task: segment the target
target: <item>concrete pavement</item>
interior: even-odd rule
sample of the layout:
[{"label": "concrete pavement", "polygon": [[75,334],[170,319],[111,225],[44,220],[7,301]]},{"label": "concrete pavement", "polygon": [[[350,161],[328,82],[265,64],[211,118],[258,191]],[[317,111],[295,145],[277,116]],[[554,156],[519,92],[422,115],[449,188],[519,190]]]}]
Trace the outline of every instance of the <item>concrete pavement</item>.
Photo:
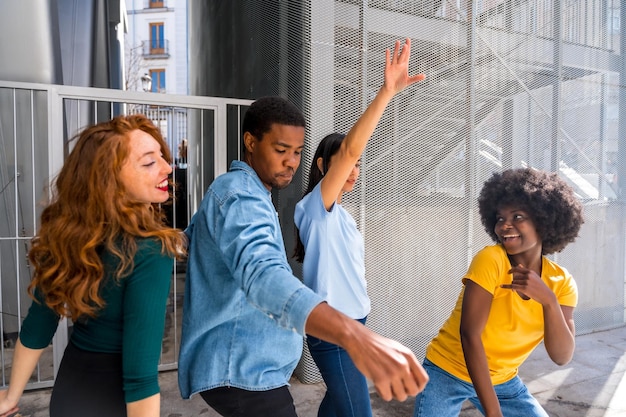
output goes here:
[{"label": "concrete pavement", "polygon": [[[552,417],[626,417],[626,325],[619,328],[576,337],[577,347],[573,361],[564,367],[558,367],[549,360],[543,346],[539,346],[519,371],[521,376],[531,391]],[[177,387],[177,373],[173,371],[160,373],[160,381],[162,400],[161,417],[220,417],[197,395],[190,400],[182,400]],[[302,384],[293,377],[290,388],[294,399],[299,417],[317,417],[317,408],[325,390],[323,383],[313,384]],[[26,392],[22,398],[20,414],[23,417],[48,417],[47,407],[49,401],[50,389]],[[382,401],[375,392],[371,394],[374,417],[411,417],[413,409],[413,397],[404,402],[393,401],[389,402]],[[461,413],[460,417],[477,417],[482,415],[468,403]]]}]

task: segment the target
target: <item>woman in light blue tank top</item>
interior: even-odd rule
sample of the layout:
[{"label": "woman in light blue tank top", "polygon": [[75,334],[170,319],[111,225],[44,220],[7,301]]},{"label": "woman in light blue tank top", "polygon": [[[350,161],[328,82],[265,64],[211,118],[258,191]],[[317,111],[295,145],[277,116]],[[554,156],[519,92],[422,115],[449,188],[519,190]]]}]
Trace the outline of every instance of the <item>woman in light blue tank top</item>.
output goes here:
[{"label": "woman in light blue tank top", "polygon": [[[318,293],[333,307],[352,318],[364,324],[371,307],[366,289],[363,239],[354,220],[341,204],[343,194],[352,191],[360,173],[360,158],[386,107],[393,97],[404,88],[425,78],[423,74],[408,76],[411,40],[407,39],[401,49],[400,41],[396,41],[394,52],[386,51],[384,83],[371,103],[347,135],[336,133],[326,136],[319,144],[311,164],[307,189],[303,198],[297,205],[294,217],[298,235],[294,257],[303,264],[303,282]],[[372,413],[367,382],[343,348],[308,335],[307,342],[311,354],[327,386],[327,391],[318,411],[318,417],[371,417]]]}]

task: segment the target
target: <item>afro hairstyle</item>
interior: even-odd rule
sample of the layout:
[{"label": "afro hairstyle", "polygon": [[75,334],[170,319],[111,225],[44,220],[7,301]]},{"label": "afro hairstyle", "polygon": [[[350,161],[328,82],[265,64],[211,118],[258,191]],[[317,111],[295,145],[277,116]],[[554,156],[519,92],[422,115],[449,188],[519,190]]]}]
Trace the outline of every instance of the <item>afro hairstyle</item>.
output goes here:
[{"label": "afro hairstyle", "polygon": [[584,222],[581,203],[570,186],[555,173],[529,168],[507,169],[500,173],[495,173],[485,182],[478,199],[480,217],[485,230],[494,241],[498,243],[498,237],[495,232],[496,216],[499,209],[503,207],[514,207],[525,210],[531,218],[542,241],[542,254],[546,255],[562,251],[568,243],[573,242],[578,235],[581,226]]}]

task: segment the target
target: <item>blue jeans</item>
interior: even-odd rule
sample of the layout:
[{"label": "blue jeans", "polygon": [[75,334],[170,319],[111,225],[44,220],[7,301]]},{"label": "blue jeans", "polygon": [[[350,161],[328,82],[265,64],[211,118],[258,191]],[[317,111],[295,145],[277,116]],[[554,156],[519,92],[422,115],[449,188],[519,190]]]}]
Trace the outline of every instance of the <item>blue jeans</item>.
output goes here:
[{"label": "blue jeans", "polygon": [[[414,417],[458,417],[460,413],[463,402],[468,399],[483,415],[485,414],[472,384],[464,381],[452,375],[425,359],[423,365],[429,376],[429,381],[424,390],[415,399]],[[517,376],[507,382],[493,386],[499,401],[503,417],[548,417],[548,415],[538,402],[530,393],[519,377]]]},{"label": "blue jeans", "polygon": [[[346,351],[341,347],[307,335],[307,342],[309,350],[327,386],[327,390],[318,410],[318,417],[371,417],[372,413],[368,387],[366,378],[356,367]],[[364,324],[366,319],[357,320]]]}]

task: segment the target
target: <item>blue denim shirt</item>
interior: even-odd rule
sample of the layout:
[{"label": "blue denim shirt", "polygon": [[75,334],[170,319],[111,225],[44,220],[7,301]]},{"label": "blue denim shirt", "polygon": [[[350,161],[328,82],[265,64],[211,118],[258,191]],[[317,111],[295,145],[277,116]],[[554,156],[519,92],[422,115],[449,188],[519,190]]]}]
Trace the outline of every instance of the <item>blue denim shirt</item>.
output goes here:
[{"label": "blue denim shirt", "polygon": [[208,190],[197,213],[193,217],[186,231],[190,241],[183,311],[182,336],[178,373],[180,391],[184,399],[196,393],[222,386],[230,386],[253,391],[274,389],[286,385],[301,355],[305,322],[312,309],[323,300],[293,275],[287,260],[278,217],[269,193],[253,169],[242,161],[233,161],[229,172],[216,178]]}]

